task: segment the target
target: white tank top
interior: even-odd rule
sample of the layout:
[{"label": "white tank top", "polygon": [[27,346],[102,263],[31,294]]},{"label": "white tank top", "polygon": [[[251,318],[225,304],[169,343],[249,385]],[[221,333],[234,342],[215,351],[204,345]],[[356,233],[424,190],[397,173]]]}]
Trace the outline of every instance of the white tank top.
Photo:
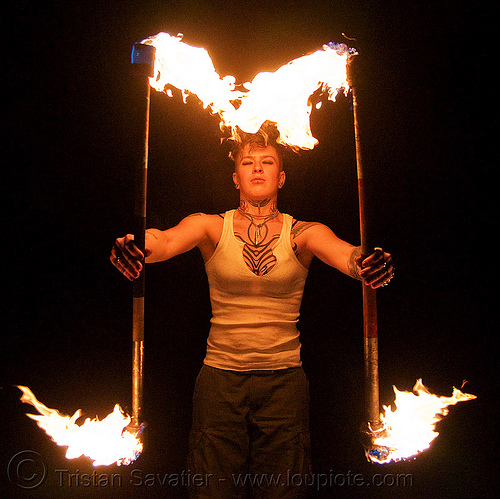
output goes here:
[{"label": "white tank top", "polygon": [[205,265],[209,283],[212,312],[211,327],[207,343],[207,350],[204,364],[221,369],[241,371],[252,370],[270,370],[301,366],[299,332],[296,326],[298,321],[304,286],[308,271],[296,258],[290,243],[290,234],[293,217],[283,213],[283,224],[280,236],[272,250],[277,262],[266,275],[260,276],[255,275],[246,264],[243,257],[244,243],[235,237],[233,226],[234,209],[225,213],[222,235],[214,253]]}]

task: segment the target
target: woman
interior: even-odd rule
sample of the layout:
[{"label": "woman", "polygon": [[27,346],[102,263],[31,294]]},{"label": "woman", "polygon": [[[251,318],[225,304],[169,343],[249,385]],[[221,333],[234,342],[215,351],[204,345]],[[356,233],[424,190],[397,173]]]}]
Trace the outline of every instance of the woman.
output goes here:
[{"label": "woman", "polygon": [[[294,220],[290,215],[279,212],[277,205],[278,192],[286,180],[280,147],[262,128],[257,135],[243,134],[231,152],[235,167],[233,182],[240,195],[240,206],[221,215],[194,214],[185,218],[176,226],[167,230],[148,229],[146,233],[145,258],[146,263],[166,260],[198,246],[203,257],[209,283],[213,316],[204,363],[196,382],[193,400],[193,424],[190,437],[189,470],[205,478],[201,487],[191,487],[192,496],[240,498],[248,488],[256,497],[260,494],[272,497],[298,497],[305,491],[310,467],[309,408],[308,381],[302,369],[299,334],[296,326],[308,269],[314,257],[373,288],[387,285],[393,274],[392,256],[378,248],[363,260],[359,249],[340,239],[324,224]],[[111,262],[131,281],[139,276],[145,255],[133,243],[134,237],[130,234],[116,240],[111,255]]]}]

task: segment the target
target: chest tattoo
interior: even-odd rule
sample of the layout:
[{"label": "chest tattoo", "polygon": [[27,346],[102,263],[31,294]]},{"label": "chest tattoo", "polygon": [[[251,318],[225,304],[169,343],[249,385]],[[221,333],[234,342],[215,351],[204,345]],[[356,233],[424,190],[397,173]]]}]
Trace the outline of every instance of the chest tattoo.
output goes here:
[{"label": "chest tattoo", "polygon": [[270,218],[266,217],[267,218],[259,221],[251,220],[245,235],[235,231],[235,237],[240,241],[244,243],[242,254],[245,263],[250,270],[257,276],[263,276],[270,272],[276,264],[277,260],[273,252],[274,243],[280,238],[280,233],[269,236],[269,228],[267,224]]}]

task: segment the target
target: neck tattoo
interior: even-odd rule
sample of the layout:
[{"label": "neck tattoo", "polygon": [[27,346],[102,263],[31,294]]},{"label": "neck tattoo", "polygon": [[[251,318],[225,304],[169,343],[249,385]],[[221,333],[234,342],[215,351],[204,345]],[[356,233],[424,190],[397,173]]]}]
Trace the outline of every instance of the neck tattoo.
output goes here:
[{"label": "neck tattoo", "polygon": [[[266,198],[268,199],[260,200],[248,200],[248,203],[252,206],[258,209],[258,215],[262,214],[261,213],[261,209],[269,204],[271,200],[271,198]],[[276,202],[272,207],[272,211],[274,211],[278,208],[276,208]],[[246,208],[245,204],[246,204],[243,200],[243,206],[239,206],[244,209]]]}]

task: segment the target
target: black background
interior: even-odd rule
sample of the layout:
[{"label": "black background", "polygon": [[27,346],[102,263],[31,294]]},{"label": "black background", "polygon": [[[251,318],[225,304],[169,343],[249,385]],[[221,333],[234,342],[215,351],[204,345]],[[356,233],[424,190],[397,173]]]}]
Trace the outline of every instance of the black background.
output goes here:
[{"label": "black background", "polygon": [[[3,83],[3,174],[4,178],[3,289],[1,367],[2,429],[1,484],[6,496],[49,497],[107,496],[184,497],[187,488],[129,484],[130,470],[140,469],[142,473],[179,473],[185,468],[192,388],[204,354],[210,311],[203,262],[196,250],[165,263],[151,265],[147,270],[145,395],[146,451],[130,468],[102,467],[97,472],[122,474],[122,487],[77,486],[76,481],[60,483],[56,469],[90,474],[94,469],[85,458],[66,462],[63,454],[24,413],[31,408],[20,403],[16,384],[28,385],[42,402],[68,415],[81,408],[87,417],[105,417],[117,402],[130,412],[131,372],[131,288],[107,260],[114,239],[130,230],[133,198],[132,171],[138,158],[137,81],[131,73],[129,57],[132,44],[158,32],[184,33],[184,42],[207,48],[220,75],[233,74],[242,82],[334,41],[356,46],[360,52],[360,113],[373,239],[393,254],[398,272],[391,286],[378,292],[381,403],[392,403],[392,385],[409,391],[418,377],[436,394],[448,395],[466,379],[465,391],[478,395],[477,400],[455,406],[438,428],[440,435],[429,451],[412,461],[381,466],[366,463],[357,428],[364,419],[361,294],[360,284],[317,262],[311,268],[301,312],[303,361],[311,383],[311,418],[315,472],[338,476],[335,483],[321,489],[322,497],[493,497],[497,448],[497,354],[493,341],[496,254],[493,182],[490,156],[493,122],[492,15],[487,2],[328,2],[211,2],[146,0],[142,2],[17,2],[4,12]],[[219,145],[218,122],[192,98],[185,104],[152,91],[148,205],[149,225],[165,229],[195,211],[217,213],[236,206],[227,151]],[[312,129],[320,145],[290,160],[279,209],[298,218],[326,223],[342,238],[358,245],[359,235],[353,129],[349,98],[341,97],[312,114]],[[24,491],[9,482],[6,472],[10,458],[27,448],[43,455],[49,476],[40,488]],[[375,474],[412,473],[412,486],[366,486],[348,485],[348,477],[360,473],[368,483]]]}]

